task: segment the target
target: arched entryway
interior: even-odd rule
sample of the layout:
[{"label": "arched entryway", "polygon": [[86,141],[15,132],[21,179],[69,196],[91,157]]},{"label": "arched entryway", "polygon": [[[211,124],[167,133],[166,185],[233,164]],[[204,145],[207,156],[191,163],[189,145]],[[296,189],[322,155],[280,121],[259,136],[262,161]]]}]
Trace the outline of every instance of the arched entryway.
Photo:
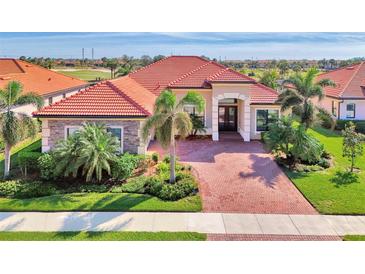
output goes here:
[{"label": "arched entryway", "polygon": [[219,132],[237,132],[240,134],[244,141],[250,141],[250,101],[248,96],[237,93],[222,93],[213,97],[212,112],[213,110],[212,125],[212,140],[219,141]]}]

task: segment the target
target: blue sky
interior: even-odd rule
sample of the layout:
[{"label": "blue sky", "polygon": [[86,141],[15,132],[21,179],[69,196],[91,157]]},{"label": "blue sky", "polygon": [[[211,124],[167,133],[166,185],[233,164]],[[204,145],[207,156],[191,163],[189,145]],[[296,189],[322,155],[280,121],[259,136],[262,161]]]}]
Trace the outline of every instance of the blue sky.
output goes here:
[{"label": "blue sky", "polygon": [[146,54],[152,56],[159,54],[168,55],[205,55],[212,58],[231,59],[272,59],[276,58],[299,59],[309,59],[336,58],[341,59],[365,56],[365,33],[233,33],[216,33],[212,32],[206,33],[134,33],[130,32],[118,33],[0,33],[0,57],[36,56],[70,58],[81,57],[81,49],[85,48],[85,56],[91,59],[91,48],[94,48],[96,58],[107,57],[116,57],[125,54],[137,57]]}]

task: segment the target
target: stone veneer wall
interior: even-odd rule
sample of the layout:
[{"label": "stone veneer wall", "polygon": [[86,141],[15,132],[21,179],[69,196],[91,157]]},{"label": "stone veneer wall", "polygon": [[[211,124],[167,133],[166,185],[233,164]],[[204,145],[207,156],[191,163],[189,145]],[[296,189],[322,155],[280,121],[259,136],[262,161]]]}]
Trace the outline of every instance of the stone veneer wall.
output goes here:
[{"label": "stone veneer wall", "polygon": [[89,122],[102,123],[108,126],[114,126],[123,127],[123,151],[128,152],[142,154],[146,153],[146,146],[143,142],[141,136],[141,126],[144,120],[79,120],[78,119],[62,120],[42,119],[42,151],[44,152],[48,151],[53,148],[58,141],[65,138],[65,126],[81,126],[85,122]]}]

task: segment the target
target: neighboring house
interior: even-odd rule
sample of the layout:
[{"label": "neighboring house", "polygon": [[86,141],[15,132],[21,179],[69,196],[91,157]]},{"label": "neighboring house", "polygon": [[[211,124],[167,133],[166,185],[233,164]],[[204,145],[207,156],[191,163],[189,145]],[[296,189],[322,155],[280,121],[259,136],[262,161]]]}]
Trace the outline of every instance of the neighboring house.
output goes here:
[{"label": "neighboring house", "polygon": [[325,98],[318,102],[316,102],[319,106],[323,107],[335,117],[342,120],[365,120],[365,62],[338,69],[319,75],[317,79],[330,79],[335,82],[336,86],[334,87],[324,87]]},{"label": "neighboring house", "polygon": [[[0,58],[0,88],[4,88],[9,81],[18,81],[23,84],[24,92],[33,92],[43,97],[46,105],[49,105],[75,93],[90,85],[87,82],[52,71],[47,69],[21,60],[5,58]],[[36,110],[35,106],[30,105],[19,107],[15,107],[13,111],[24,113],[31,115],[34,110]]]},{"label": "neighboring house", "polygon": [[127,151],[135,153],[145,153],[147,144],[143,143],[141,136],[141,128],[146,118],[152,114],[156,98],[164,90],[168,88],[174,92],[180,100],[189,90],[198,92],[207,100],[204,113],[197,113],[194,106],[186,105],[185,110],[190,113],[194,113],[202,117],[208,134],[212,136],[213,140],[218,141],[220,132],[225,131],[236,131],[241,135],[244,141],[260,138],[261,131],[267,130],[268,123],[275,120],[280,114],[280,106],[275,103],[278,97],[277,92],[257,82],[253,79],[212,61],[208,61],[202,58],[194,56],[171,56],[143,68],[123,77],[102,82],[79,93],[38,111],[34,115],[42,120],[42,151],[49,151],[59,139],[63,139],[76,130],[86,121],[100,121],[106,124],[109,130],[120,139],[121,151]]}]

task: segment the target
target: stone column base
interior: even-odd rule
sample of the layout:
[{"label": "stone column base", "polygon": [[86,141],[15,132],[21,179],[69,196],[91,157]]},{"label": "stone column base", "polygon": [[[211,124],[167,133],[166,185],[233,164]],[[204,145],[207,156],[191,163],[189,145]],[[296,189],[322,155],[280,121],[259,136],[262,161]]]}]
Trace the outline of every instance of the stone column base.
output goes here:
[{"label": "stone column base", "polygon": [[215,141],[219,141],[219,133],[217,132],[213,132],[212,135],[212,140]]}]

